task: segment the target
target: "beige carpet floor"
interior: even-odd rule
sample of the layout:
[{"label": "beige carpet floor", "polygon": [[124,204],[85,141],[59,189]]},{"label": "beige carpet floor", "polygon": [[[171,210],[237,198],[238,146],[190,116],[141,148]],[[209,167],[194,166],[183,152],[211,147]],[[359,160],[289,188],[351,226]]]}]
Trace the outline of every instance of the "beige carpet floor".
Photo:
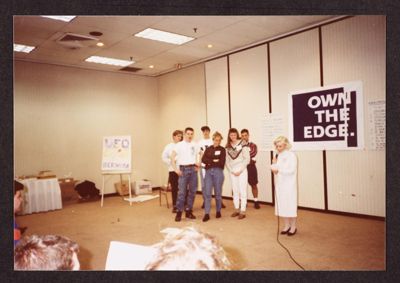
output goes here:
[{"label": "beige carpet floor", "polygon": [[[24,235],[39,234],[57,234],[66,236],[76,241],[80,247],[79,259],[83,270],[104,270],[110,241],[120,241],[144,245],[151,245],[163,239],[160,230],[170,227],[194,226],[216,237],[227,252],[236,270],[299,270],[298,266],[292,262],[287,253],[276,241],[277,223],[273,207],[269,205],[261,205],[261,209],[255,210],[252,203],[248,203],[247,216],[244,220],[229,217],[233,210],[232,200],[224,199],[227,209],[222,209],[222,218],[216,220],[214,200],[211,215],[211,220],[205,223],[202,222],[203,211],[200,207],[203,199],[197,194],[194,208],[195,220],[187,220],[183,217],[180,223],[175,222],[171,210],[166,208],[165,199],[160,207],[159,198],[141,203],[135,203],[131,206],[119,196],[105,198],[104,207],[100,208],[100,202],[74,203],[64,204],[62,210],[18,216],[17,223],[21,226],[29,226]],[[291,252],[293,257],[307,270],[385,270],[385,221],[328,214],[304,210],[298,210],[298,232],[294,237],[280,236],[281,241]]]}]

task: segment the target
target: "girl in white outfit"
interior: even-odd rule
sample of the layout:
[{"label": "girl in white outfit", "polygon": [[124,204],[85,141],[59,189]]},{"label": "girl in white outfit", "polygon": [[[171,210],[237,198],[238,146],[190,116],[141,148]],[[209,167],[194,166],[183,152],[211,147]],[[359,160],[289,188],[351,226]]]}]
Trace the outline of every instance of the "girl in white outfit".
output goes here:
[{"label": "girl in white outfit", "polygon": [[275,214],[283,218],[284,222],[284,228],[281,232],[281,234],[286,234],[289,236],[293,236],[297,230],[296,226],[297,212],[297,158],[295,154],[289,150],[291,146],[286,137],[281,136],[275,139],[274,144],[278,153],[276,157],[273,158],[273,163],[270,168],[275,175]]},{"label": "girl in white outfit", "polygon": [[250,150],[247,145],[243,145],[242,140],[239,139],[239,134],[236,128],[230,128],[228,135],[228,139],[226,147],[226,166],[230,173],[230,177],[233,193],[233,201],[236,211],[230,216],[234,217],[239,216],[238,219],[242,219],[245,218],[245,214],[247,201],[247,180],[248,176],[247,171],[247,166],[250,161]]}]

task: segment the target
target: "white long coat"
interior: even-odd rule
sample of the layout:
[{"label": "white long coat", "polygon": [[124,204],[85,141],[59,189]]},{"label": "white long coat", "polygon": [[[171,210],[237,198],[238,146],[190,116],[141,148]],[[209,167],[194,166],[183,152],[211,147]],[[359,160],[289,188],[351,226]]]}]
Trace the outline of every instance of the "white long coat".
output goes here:
[{"label": "white long coat", "polygon": [[290,151],[286,150],[279,154],[276,165],[278,172],[275,176],[275,214],[282,217],[297,217],[297,201],[298,203],[297,194],[297,158],[295,154]]}]

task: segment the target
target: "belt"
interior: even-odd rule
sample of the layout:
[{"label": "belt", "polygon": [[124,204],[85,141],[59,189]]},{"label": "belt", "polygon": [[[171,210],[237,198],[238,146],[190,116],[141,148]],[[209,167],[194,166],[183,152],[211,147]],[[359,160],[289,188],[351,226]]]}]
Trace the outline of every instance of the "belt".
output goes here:
[{"label": "belt", "polygon": [[189,167],[193,167],[196,165],[194,164],[191,164],[187,165],[181,165],[179,166],[185,168]]}]

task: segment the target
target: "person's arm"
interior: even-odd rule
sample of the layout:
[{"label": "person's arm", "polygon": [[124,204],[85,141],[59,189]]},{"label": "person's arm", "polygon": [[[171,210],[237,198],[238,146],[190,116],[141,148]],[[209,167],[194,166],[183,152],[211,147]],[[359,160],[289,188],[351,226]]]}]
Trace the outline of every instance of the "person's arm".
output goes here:
[{"label": "person's arm", "polygon": [[294,175],[297,169],[297,158],[295,154],[291,152],[288,154],[286,162],[277,164],[277,172],[283,175]]},{"label": "person's arm", "polygon": [[207,165],[212,163],[212,156],[211,156],[209,148],[207,148],[202,154],[201,162]]},{"label": "person's arm", "polygon": [[177,168],[176,159],[177,153],[174,148],[174,150],[172,150],[171,157],[171,163],[172,167],[179,177],[180,176],[182,175],[182,173],[178,167]]},{"label": "person's arm", "polygon": [[196,155],[195,165],[196,171],[200,169],[199,168],[201,167],[200,149],[199,144],[196,144],[195,147],[195,152],[196,150],[195,157]]},{"label": "person's arm", "polygon": [[[227,168],[230,173],[234,173],[232,171],[232,168],[230,162],[231,161],[230,157],[227,156],[226,159],[226,163],[225,163]],[[225,150],[226,154],[227,155],[228,155],[227,150]]]},{"label": "person's arm", "polygon": [[243,172],[247,167],[247,166],[250,162],[250,150],[249,146],[244,146],[242,149],[242,153],[240,154],[242,154],[244,158],[242,164],[240,172]]},{"label": "person's arm", "polygon": [[256,144],[252,143],[253,147],[252,152],[253,150],[252,155],[253,155],[252,160],[255,161],[256,161],[256,156],[258,152],[258,149]]},{"label": "person's arm", "polygon": [[165,146],[165,147],[162,153],[161,157],[164,163],[165,163],[169,166],[171,164],[171,160],[169,154],[169,145]]},{"label": "person's arm", "polygon": [[226,159],[226,151],[223,149],[220,154],[219,161],[217,163],[218,167],[223,168],[224,168]]},{"label": "person's arm", "polygon": [[204,151],[200,149],[199,153],[199,157],[200,163],[202,163],[207,164],[207,163],[203,161],[203,157],[205,154],[206,150],[204,150]]}]

